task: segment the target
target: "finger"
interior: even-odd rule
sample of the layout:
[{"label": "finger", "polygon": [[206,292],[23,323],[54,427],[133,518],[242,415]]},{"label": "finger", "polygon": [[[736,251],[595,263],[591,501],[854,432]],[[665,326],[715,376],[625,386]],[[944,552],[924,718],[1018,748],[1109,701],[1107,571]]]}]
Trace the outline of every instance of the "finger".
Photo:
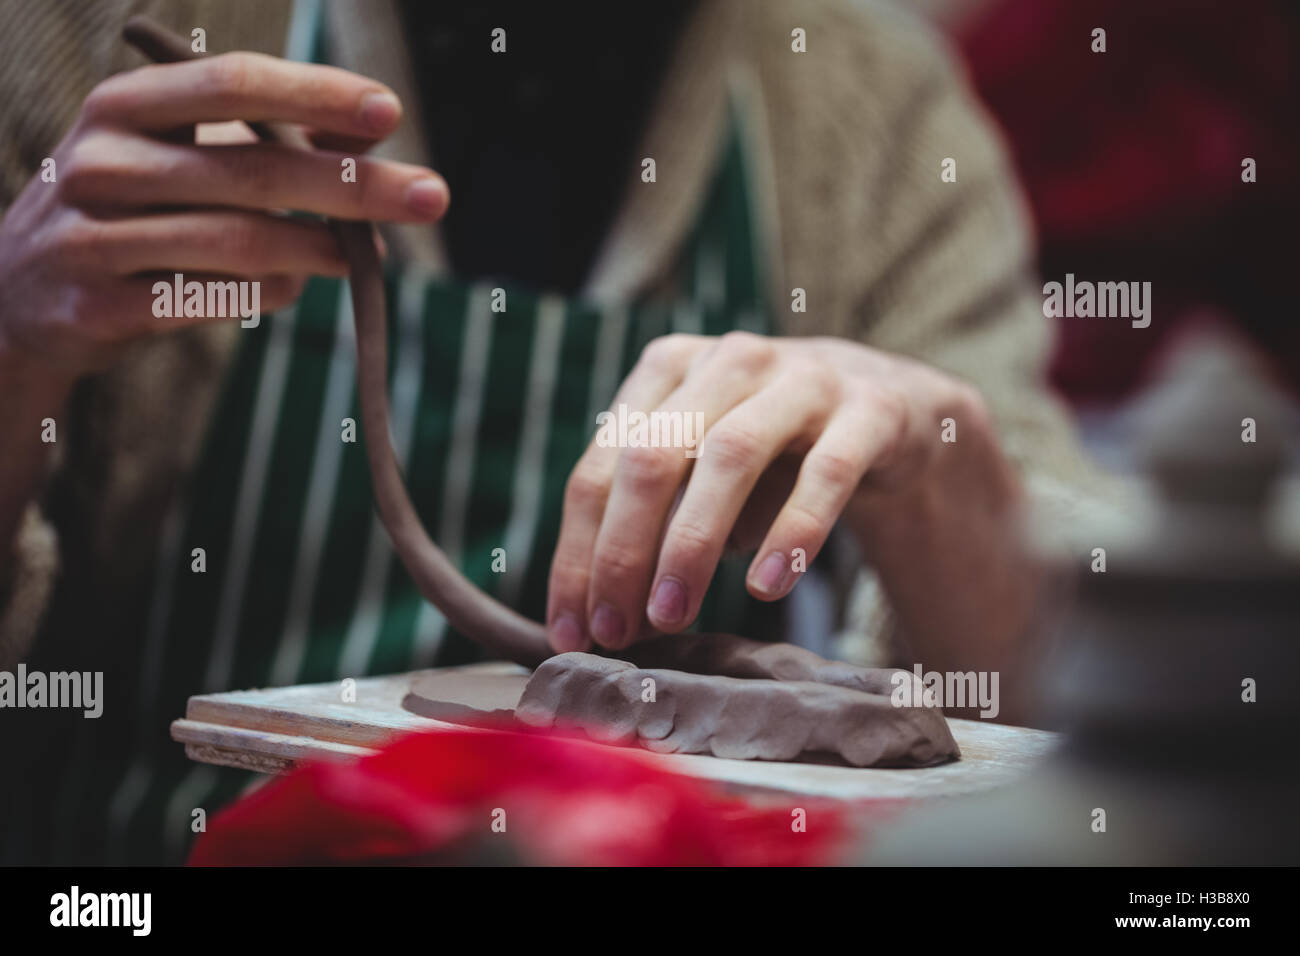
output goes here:
[{"label": "finger", "polygon": [[[592,574],[587,605],[588,621],[593,639],[604,647],[625,647],[640,630],[662,534],[675,499],[693,464],[685,448],[661,441],[659,446],[628,447],[620,455],[592,557]],[[699,441],[723,415],[760,389],[777,356],[771,342],[758,336],[728,336],[714,342],[708,357],[698,361],[679,387],[655,410],[660,425],[649,430],[673,433]]]},{"label": "finger", "polygon": [[[566,486],[561,527],[549,574],[547,624],[552,647],[559,652],[583,649],[591,645],[586,613],[594,548],[616,468],[620,448],[601,445],[599,432],[574,468]],[[622,405],[630,409],[642,410],[656,407],[680,384],[692,355],[705,344],[700,336],[666,336],[651,343],[621,386],[611,405],[615,409]]]},{"label": "finger", "polygon": [[95,88],[85,102],[82,113],[93,119],[144,130],[163,130],[190,124],[235,120],[287,122],[353,136],[382,138],[396,127],[401,117],[401,104],[391,90],[376,81],[333,67],[292,62],[256,53],[236,52],[179,63],[147,66],[111,77]]},{"label": "finger", "polygon": [[798,372],[789,372],[726,414],[708,432],[680,503],[669,522],[660,551],[646,614],[654,628],[669,632],[681,630],[694,620],[738,518],[762,474],[788,447],[819,433],[838,403],[836,380],[830,377],[813,378]]},{"label": "finger", "polygon": [[793,587],[797,577],[817,556],[839,517],[870,467],[896,443],[902,427],[900,416],[858,401],[852,411],[844,408],[832,417],[820,437],[805,456],[790,496],[773,523],[748,570],[747,587],[750,593],[761,600],[776,600],[786,595]]},{"label": "finger", "polygon": [[[246,280],[234,275],[211,273],[195,273],[184,278],[186,282],[200,282],[205,290],[205,308],[200,310],[203,314],[187,314],[183,308],[171,308],[172,315],[159,315],[155,306],[159,299],[157,282],[170,284],[175,280],[172,275],[157,274],[132,278],[115,282],[111,291],[103,297],[105,314],[110,317],[106,337],[125,339],[148,333],[156,333],[213,321],[261,321],[263,316],[288,306],[298,299],[307,280],[305,275],[268,274]],[[212,283],[224,295],[228,290],[228,283],[257,283],[258,313],[256,317],[242,315],[237,308],[207,309],[207,290]],[[232,300],[222,299],[228,305]]]},{"label": "finger", "polygon": [[250,209],[291,209],[342,219],[416,222],[435,220],[446,210],[450,194],[443,179],[425,167],[332,152],[299,150],[276,142],[197,147],[161,143],[141,137],[103,135],[78,146],[64,165],[63,193],[70,204],[81,206],[176,206],[217,204]]},{"label": "finger", "polygon": [[257,213],[212,210],[195,213],[154,215],[108,220],[87,219],[70,230],[68,252],[72,260],[122,276],[148,271],[215,272],[249,278],[270,273],[313,274],[341,277],[347,274],[347,264],[329,227],[322,223]]}]

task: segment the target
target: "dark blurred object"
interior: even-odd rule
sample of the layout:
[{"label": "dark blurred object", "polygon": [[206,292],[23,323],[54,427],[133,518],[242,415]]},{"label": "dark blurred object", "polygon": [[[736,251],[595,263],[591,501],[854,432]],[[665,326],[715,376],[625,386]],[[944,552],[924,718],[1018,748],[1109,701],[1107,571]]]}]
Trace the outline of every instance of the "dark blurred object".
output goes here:
[{"label": "dark blurred object", "polygon": [[[537,289],[573,292],[581,288],[629,181],[641,170],[635,153],[656,92],[696,0],[661,0],[644,9],[594,0],[549,4],[528,0],[480,0],[468,5],[406,0],[400,5],[426,116],[434,167],[448,180],[453,200],[440,228],[455,275],[465,279],[489,278],[524,282]],[[492,31],[507,27],[505,56],[491,50]]]},{"label": "dark blurred object", "polygon": [[[1300,712],[1300,557],[1280,541],[1277,496],[1285,461],[1288,409],[1241,350],[1221,339],[1201,338],[1177,351],[1170,373],[1139,406],[1141,454],[1157,492],[1154,514],[1143,524],[1097,529],[1098,546],[1105,546],[1106,569],[1080,568],[1078,593],[1040,691],[1052,717],[1065,725],[1067,742],[1057,760],[1021,786],[904,821],[881,836],[873,858],[881,862],[1032,864],[1295,864],[1300,858],[1300,777],[1294,740]],[[1242,438],[1250,419],[1252,440]]]},{"label": "dark blurred object", "polygon": [[[1250,334],[1293,388],[1300,384],[1300,323],[1296,323],[1295,232],[1300,205],[1300,87],[1292,61],[1300,45],[1300,5],[1288,0],[1001,0],[963,24],[959,38],[975,85],[1008,136],[1041,233],[1041,271],[1057,281],[1070,271],[1083,280],[1152,281],[1154,314],[1150,328],[1136,329],[1115,319],[1064,318],[1052,372],[1055,384],[1075,402],[1107,402],[1123,398],[1140,383],[1172,331],[1199,312],[1217,312]],[[1257,162],[1257,183],[1242,182],[1242,160],[1248,156]],[[1105,28],[1107,52],[1092,53],[1092,29]]]},{"label": "dark blurred object", "polygon": [[[644,755],[529,731],[504,733],[469,730],[447,730],[407,736],[373,756],[357,761],[308,765],[270,783],[221,812],[194,846],[190,865],[307,865],[336,863],[634,865],[804,865],[831,862],[849,840],[844,805],[800,797],[773,797],[760,807],[725,794],[705,782],[663,770]],[[891,804],[855,817],[854,826],[891,811]],[[805,827],[794,827],[793,802],[804,810]]]},{"label": "dark blurred object", "polygon": [[1204,333],[1179,348],[1159,384],[1138,404],[1137,454],[1154,485],[1156,507],[1149,522],[1124,534],[1100,532],[1098,544],[1108,543],[1106,572],[1081,571],[1078,595],[1046,695],[1055,716],[1069,725],[1076,752],[1112,763],[1121,756],[1137,767],[1222,773],[1229,755],[1233,764],[1284,770],[1292,779],[1300,775],[1290,763],[1295,729],[1300,726],[1300,557],[1279,541],[1278,494],[1287,456],[1292,411],[1266,382],[1248,353],[1228,339]]}]

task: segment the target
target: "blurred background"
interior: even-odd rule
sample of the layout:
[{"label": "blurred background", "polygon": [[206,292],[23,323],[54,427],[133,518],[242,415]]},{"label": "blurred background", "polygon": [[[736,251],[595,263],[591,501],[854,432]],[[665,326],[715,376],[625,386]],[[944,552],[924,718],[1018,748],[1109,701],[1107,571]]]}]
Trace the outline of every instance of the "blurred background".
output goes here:
[{"label": "blurred background", "polygon": [[[1251,344],[1293,396],[1300,387],[1300,326],[1297,322],[1295,221],[1300,210],[1300,85],[1293,60],[1300,43],[1300,4],[1286,0],[898,0],[929,15],[947,34],[964,61],[972,84],[1007,139],[1036,222],[1044,281],[1072,272],[1080,278],[1152,281],[1153,315],[1150,327],[1135,335],[1126,323],[1060,318],[1051,380],[1074,406],[1093,451],[1113,465],[1124,466],[1125,404],[1150,380],[1175,343],[1191,329],[1215,322],[1232,328]],[[1106,29],[1107,53],[1092,53],[1090,36],[1096,27]],[[1242,183],[1241,164],[1246,157],[1256,160],[1257,182]]]},{"label": "blurred background", "polygon": [[[1068,732],[1062,751],[1020,788],[917,810],[875,840],[864,858],[883,864],[1294,864],[1300,845],[1300,775],[1285,757],[1298,714],[1300,535],[1300,326],[1297,322],[1295,221],[1300,207],[1300,86],[1293,61],[1300,44],[1300,5],[1291,0],[917,0],[906,5],[924,11],[950,37],[972,84],[1007,141],[1037,228],[1042,279],[1151,281],[1151,323],[1139,331],[1126,322],[1059,317],[1051,383],[1070,403],[1091,452],[1105,464],[1157,487],[1158,518],[1113,555],[1109,574],[1080,573],[1071,611],[1042,675],[1050,718]],[[1272,416],[1266,445],[1209,442],[1266,407]],[[1252,674],[1271,684],[1267,697],[1236,699]],[[1090,42],[1097,27],[1105,30],[1106,53],[1094,53]],[[1242,181],[1245,159],[1254,159],[1256,182]]]}]

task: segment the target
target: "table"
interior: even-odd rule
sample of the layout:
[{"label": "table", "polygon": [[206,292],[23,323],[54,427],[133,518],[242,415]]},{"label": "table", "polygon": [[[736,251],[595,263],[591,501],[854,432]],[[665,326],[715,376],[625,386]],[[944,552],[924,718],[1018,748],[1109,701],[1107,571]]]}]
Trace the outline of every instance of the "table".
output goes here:
[{"label": "table", "polygon": [[[283,773],[303,759],[354,760],[369,754],[403,732],[465,726],[422,717],[404,710],[401,704],[414,678],[430,671],[357,679],[346,702],[341,682],[231,692],[190,697],[185,717],[172,722],[171,735],[195,761],[269,773]],[[738,791],[775,791],[844,800],[908,799],[976,793],[1012,783],[1049,755],[1060,741],[1055,733],[975,720],[950,719],[950,726],[963,754],[961,760],[927,768],[859,768],[822,762],[739,761],[703,755],[654,755],[669,770],[713,781]],[[438,670],[439,675],[495,675],[517,680],[521,692],[529,672],[511,663],[487,663]]]}]

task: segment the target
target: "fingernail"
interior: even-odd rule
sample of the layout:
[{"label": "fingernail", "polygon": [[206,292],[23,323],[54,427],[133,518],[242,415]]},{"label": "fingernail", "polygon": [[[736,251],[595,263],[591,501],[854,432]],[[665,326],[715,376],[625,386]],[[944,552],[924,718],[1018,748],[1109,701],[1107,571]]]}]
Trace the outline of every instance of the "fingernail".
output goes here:
[{"label": "fingernail", "polygon": [[784,589],[787,580],[788,564],[783,552],[773,550],[758,567],[753,578],[753,583],[757,590],[766,595],[773,595],[780,594]]},{"label": "fingernail", "polygon": [[680,623],[687,611],[687,596],[685,588],[679,580],[671,577],[665,577],[657,584],[648,609],[648,615],[657,625],[672,626]]},{"label": "fingernail", "polygon": [[552,622],[550,630],[550,644],[559,653],[584,650],[587,644],[576,616],[571,613],[563,612]]},{"label": "fingernail", "polygon": [[592,635],[597,642],[604,646],[616,646],[622,642],[626,629],[625,619],[622,613],[611,605],[606,603],[598,606],[591,619],[591,629]]},{"label": "fingernail", "polygon": [[441,181],[433,177],[426,177],[415,180],[408,186],[405,195],[405,203],[410,210],[421,216],[436,216],[441,214],[446,206],[446,189]]},{"label": "fingernail", "polygon": [[385,92],[371,92],[364,95],[360,103],[359,114],[361,123],[368,129],[378,132],[387,131],[397,124],[401,115],[401,103],[393,94]]}]

